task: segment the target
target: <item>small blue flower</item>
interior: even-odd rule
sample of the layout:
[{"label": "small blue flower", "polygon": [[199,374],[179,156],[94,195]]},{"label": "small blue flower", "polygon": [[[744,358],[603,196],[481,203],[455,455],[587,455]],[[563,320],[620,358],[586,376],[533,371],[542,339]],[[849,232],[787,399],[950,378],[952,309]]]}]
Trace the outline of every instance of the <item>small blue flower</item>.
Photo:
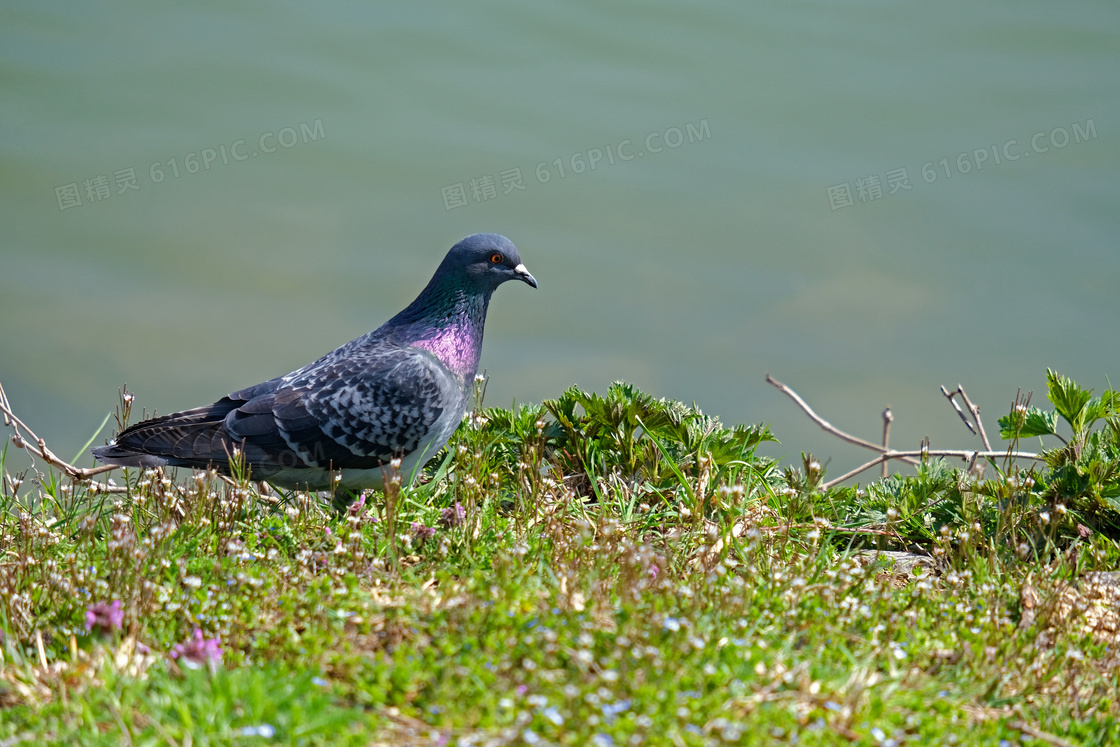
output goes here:
[{"label": "small blue flower", "polygon": [[601,707],[606,723],[611,725],[616,719],[617,715],[622,713],[630,708],[631,702],[628,698],[612,704],[606,704]]},{"label": "small blue flower", "polygon": [[272,738],[275,734],[275,728],[268,724],[263,724],[259,726],[250,726],[242,727],[240,731],[241,736],[251,737],[254,736],[259,736],[267,739]]}]

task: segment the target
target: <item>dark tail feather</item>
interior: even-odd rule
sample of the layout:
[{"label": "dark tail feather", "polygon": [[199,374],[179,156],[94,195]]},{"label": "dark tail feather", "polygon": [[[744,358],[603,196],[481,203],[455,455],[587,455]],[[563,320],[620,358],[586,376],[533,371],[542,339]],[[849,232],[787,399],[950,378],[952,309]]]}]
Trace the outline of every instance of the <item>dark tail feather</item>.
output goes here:
[{"label": "dark tail feather", "polygon": [[124,448],[114,443],[108,445],[93,448],[91,452],[97,460],[103,463],[126,467],[134,467],[151,468],[163,466],[167,466],[169,460],[153,455]]},{"label": "dark tail feather", "polygon": [[224,471],[235,444],[224,427],[224,416],[241,404],[226,397],[212,405],[171,414],[141,422],[122,431],[110,444],[92,449],[93,456],[102,462],[121,466],[138,467],[178,466],[204,468],[211,465]]}]

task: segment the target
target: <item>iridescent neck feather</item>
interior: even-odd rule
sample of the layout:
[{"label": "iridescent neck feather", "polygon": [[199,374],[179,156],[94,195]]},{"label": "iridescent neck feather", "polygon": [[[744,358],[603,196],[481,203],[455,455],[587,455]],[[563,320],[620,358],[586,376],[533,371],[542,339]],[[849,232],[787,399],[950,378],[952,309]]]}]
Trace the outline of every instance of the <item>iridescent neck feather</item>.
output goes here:
[{"label": "iridescent neck feather", "polygon": [[416,300],[389,323],[401,325],[397,335],[398,340],[411,346],[427,350],[437,357],[456,377],[464,387],[472,384],[479,364],[485,319],[492,289],[487,288],[473,292],[463,289],[451,289],[432,280]]}]

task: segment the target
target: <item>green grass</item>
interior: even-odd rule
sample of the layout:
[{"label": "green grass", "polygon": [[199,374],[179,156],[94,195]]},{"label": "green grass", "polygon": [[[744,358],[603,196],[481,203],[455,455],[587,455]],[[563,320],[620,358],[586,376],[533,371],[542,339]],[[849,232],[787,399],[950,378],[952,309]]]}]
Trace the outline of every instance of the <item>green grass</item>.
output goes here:
[{"label": "green grass", "polygon": [[[1001,422],[1009,442],[1040,435],[1054,440],[1043,467],[1029,472],[991,461],[984,477],[929,460],[912,475],[819,492],[823,470],[806,454],[803,469],[783,469],[753,452],[771,434],[764,428],[727,428],[691,408],[651,398],[621,383],[601,397],[574,389],[538,407],[478,410],[414,485],[369,494],[341,513],[319,497],[223,482],[213,474],[117,473],[126,494],[96,494],[46,473],[0,495],[0,743],[137,744],[946,744],[1042,743],[1039,733],[1086,745],[1120,741],[1117,605],[1099,573],[1120,569],[1120,426],[1114,393],[1082,398],[1074,383],[1053,377],[1054,413],[1023,407]],[[927,556],[928,569],[896,573],[879,550],[905,550]],[[86,628],[87,609],[119,601],[122,620]],[[204,640],[220,639],[221,660],[190,660],[195,629]]]}]

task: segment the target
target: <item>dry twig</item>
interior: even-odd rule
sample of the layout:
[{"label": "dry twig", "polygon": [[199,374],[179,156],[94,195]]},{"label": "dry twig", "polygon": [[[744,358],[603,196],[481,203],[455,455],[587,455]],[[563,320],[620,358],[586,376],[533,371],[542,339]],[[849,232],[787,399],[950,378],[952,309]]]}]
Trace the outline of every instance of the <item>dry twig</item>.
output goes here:
[{"label": "dry twig", "polygon": [[822,484],[820,489],[825,490],[838,484],[872,467],[891,459],[899,459],[913,463],[914,458],[938,457],[957,458],[968,461],[973,466],[978,458],[994,458],[1005,457],[1038,460],[1043,459],[1039,454],[1027,452],[956,450],[947,449],[943,450],[924,448],[918,450],[896,451],[892,450],[881,454],[877,457],[839,477]]},{"label": "dry twig", "polygon": [[[889,406],[882,412],[883,424],[883,432],[882,445],[885,453],[889,448],[890,428],[893,421],[893,415]],[[885,460],[882,465],[881,477],[885,479],[888,475],[888,464]]]},{"label": "dry twig", "polygon": [[[0,384],[0,412],[4,417],[4,424],[13,428],[12,443],[18,448],[22,448],[34,459],[36,457],[61,470],[73,480],[82,481],[88,480],[97,475],[116,469],[116,465],[105,465],[89,469],[74,467],[48,449],[43,438],[39,437],[13,413],[2,384]],[[101,492],[116,492],[111,490],[104,490]]]},{"label": "dry twig", "polygon": [[[890,453],[889,449],[844,432],[822,418],[792,389],[768,374],[766,378],[767,383],[773,385],[793,400],[808,416],[824,430],[849,443],[881,453]],[[919,463],[916,459],[909,458],[902,461],[915,465]]]},{"label": "dry twig", "polygon": [[[956,411],[966,426],[975,436],[978,432],[985,447],[989,452],[992,448],[979,416],[979,407],[972,403],[959,383],[957,389],[951,393],[942,385],[940,390]],[[954,398],[959,393],[975,424],[975,428],[956,402]]]},{"label": "dry twig", "polygon": [[877,457],[841,476],[820,485],[820,490],[827,490],[877,465],[895,459],[914,465],[920,464],[927,457],[959,458],[968,461],[970,470],[979,458],[1000,458],[1041,460],[1037,453],[992,450],[978,416],[979,408],[971,403],[960,387],[951,395],[942,387],[943,391],[970,429],[976,432],[952,397],[959,392],[973,416],[982,439],[988,448],[984,450],[931,450],[925,442],[920,450],[893,450],[886,445],[889,432],[888,410],[884,412],[884,445],[880,446],[842,431],[820,417],[796,392],[767,374],[766,381],[787,395],[804,410],[809,417],[826,431],[848,442],[880,453]]}]

